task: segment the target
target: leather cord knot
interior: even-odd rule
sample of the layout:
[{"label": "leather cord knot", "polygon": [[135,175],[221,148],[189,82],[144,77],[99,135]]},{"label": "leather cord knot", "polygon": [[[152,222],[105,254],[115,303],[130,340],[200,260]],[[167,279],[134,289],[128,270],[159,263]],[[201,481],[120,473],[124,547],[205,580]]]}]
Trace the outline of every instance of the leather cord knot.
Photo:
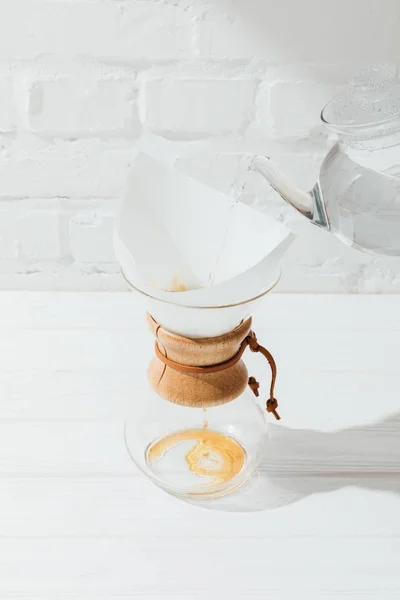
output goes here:
[{"label": "leather cord knot", "polygon": [[260,347],[258,343],[257,338],[254,332],[252,330],[248,336],[247,335],[246,341],[249,347],[252,352],[258,352]]},{"label": "leather cord knot", "polygon": [[250,377],[248,381],[248,384],[250,388],[253,392],[256,397],[260,396],[259,395],[259,391],[258,391],[260,386],[259,382],[253,377]]},{"label": "leather cord knot", "polygon": [[268,412],[272,412],[277,419],[278,420],[280,419],[279,414],[277,417],[277,413],[276,410],[278,406],[278,402],[275,397],[271,399],[268,399],[266,404],[267,410]]}]

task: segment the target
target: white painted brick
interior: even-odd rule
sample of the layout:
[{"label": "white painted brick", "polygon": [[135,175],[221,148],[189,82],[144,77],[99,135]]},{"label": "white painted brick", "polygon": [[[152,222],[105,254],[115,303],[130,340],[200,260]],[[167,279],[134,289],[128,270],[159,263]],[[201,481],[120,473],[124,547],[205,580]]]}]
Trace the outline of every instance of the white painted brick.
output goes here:
[{"label": "white painted brick", "polygon": [[165,80],[147,81],[145,98],[146,102],[146,123],[153,132],[191,133],[205,133],[209,134],[226,133],[239,130],[252,117],[254,89],[254,83],[250,80],[192,80],[176,79],[171,81]]},{"label": "white painted brick", "polygon": [[17,226],[16,228],[17,219],[14,211],[11,210],[7,203],[3,203],[0,207],[0,262],[6,260],[14,259],[18,258],[20,245],[19,238],[17,234]]},{"label": "white painted brick", "polygon": [[70,247],[73,258],[79,263],[89,263],[93,264],[104,263],[115,263],[115,255],[113,249],[113,235],[114,219],[112,215],[102,213],[102,211],[90,210],[83,210],[71,217],[69,224]]},{"label": "white painted brick", "polygon": [[54,211],[42,211],[37,210],[30,211],[20,219],[20,225],[18,229],[20,237],[20,254],[24,257],[37,260],[56,258],[60,257],[59,215]]},{"label": "white painted brick", "polygon": [[44,80],[37,79],[30,85],[28,95],[28,125],[31,130],[46,133],[61,135],[115,133],[126,135],[139,134],[140,126],[135,102],[137,91],[133,83],[129,80],[111,79],[112,78],[99,80],[89,76],[86,72],[81,75],[62,77]]},{"label": "white painted brick", "polygon": [[35,265],[30,267],[18,262],[7,263],[3,261],[0,265],[0,290],[44,290],[71,291],[128,291],[128,285],[116,265],[105,265],[101,267],[85,266],[76,264],[70,265],[61,265],[57,263]]},{"label": "white painted brick", "polygon": [[25,259],[30,263],[50,259],[58,259],[60,255],[59,216],[57,206],[45,208],[36,206],[34,202],[30,208],[26,202],[17,202],[11,203],[5,202],[0,204],[0,256],[1,260],[14,259]]},{"label": "white painted brick", "polygon": [[0,77],[0,132],[11,132],[15,127],[15,115],[13,87],[13,82],[11,77],[7,76]]},{"label": "white painted brick", "polygon": [[253,0],[247,3],[235,2],[215,2],[198,24],[198,34],[199,54],[204,57],[238,59],[263,57],[270,63],[295,63],[304,62],[321,64],[359,62],[368,63],[396,60],[400,54],[400,37],[397,32],[400,15],[400,5],[398,0],[357,0],[325,0],[321,2],[313,0]]},{"label": "white painted brick", "polygon": [[42,198],[65,197],[107,197],[117,198],[121,196],[127,175],[134,153],[131,143],[125,142],[110,142],[91,139],[68,142],[45,143],[29,136],[20,138],[8,148],[0,152],[0,197],[21,197]]},{"label": "white painted brick", "polygon": [[192,54],[192,18],[184,8],[152,2],[62,2],[42,0],[14,0],[0,2],[0,56],[5,60],[38,58],[47,54],[63,56],[90,56],[125,61],[142,59],[149,60],[179,58],[186,58]]},{"label": "white painted brick", "polygon": [[339,86],[322,85],[317,83],[278,82],[272,85],[270,92],[270,103],[259,107],[257,120],[270,123],[270,134],[276,138],[295,137],[305,137],[322,129],[320,118],[320,113],[325,104],[342,90]]}]

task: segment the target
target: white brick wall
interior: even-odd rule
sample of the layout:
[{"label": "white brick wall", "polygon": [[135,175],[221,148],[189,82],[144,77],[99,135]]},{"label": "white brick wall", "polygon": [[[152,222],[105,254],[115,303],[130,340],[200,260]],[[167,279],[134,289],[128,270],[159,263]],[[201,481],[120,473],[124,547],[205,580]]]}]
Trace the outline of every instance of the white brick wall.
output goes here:
[{"label": "white brick wall", "polygon": [[[1,0],[0,5],[0,288],[98,289],[125,289],[112,249],[113,218],[140,133],[150,131],[171,140],[177,168],[223,191],[228,191],[243,156],[262,152],[274,157],[299,186],[310,188],[329,143],[318,121],[322,105],[338,91],[362,63],[389,61],[400,62],[400,4],[398,0],[151,0]],[[400,267],[397,262],[370,258],[354,252],[320,231],[312,228],[294,244],[286,259],[282,290],[351,292],[400,291]],[[266,192],[271,212],[279,216],[287,211],[273,192]]]},{"label": "white brick wall", "polygon": [[0,133],[12,132],[15,128],[16,122],[15,107],[15,103],[12,78],[6,75],[0,78]]},{"label": "white brick wall", "polygon": [[47,79],[36,79],[30,84],[28,92],[27,121],[27,128],[33,132],[55,136],[81,136],[96,135],[103,136],[108,134],[121,135],[135,135],[140,129],[136,103],[137,90],[132,80],[118,78],[98,79],[91,74],[85,72],[81,74]]},{"label": "white brick wall", "polygon": [[105,61],[119,61],[124,64],[141,59],[149,60],[186,59],[194,54],[195,49],[192,43],[193,33],[193,18],[183,7],[155,2],[128,0],[3,0],[0,4],[0,56],[5,60],[26,59],[39,59],[45,56],[63,56],[88,57]]},{"label": "white brick wall", "polygon": [[150,80],[145,85],[145,122],[150,130],[158,134],[189,135],[193,137],[217,134],[225,134],[240,131],[251,118],[253,114],[255,86],[254,81],[241,79],[169,79]]}]

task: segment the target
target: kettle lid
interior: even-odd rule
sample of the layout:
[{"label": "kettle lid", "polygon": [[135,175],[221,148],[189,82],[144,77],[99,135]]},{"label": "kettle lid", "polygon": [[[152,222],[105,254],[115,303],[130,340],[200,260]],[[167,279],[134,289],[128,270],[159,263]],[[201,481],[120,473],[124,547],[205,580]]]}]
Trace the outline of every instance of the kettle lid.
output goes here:
[{"label": "kettle lid", "polygon": [[338,133],[354,132],[376,127],[380,129],[382,134],[382,128],[397,129],[400,125],[400,75],[399,70],[395,65],[375,65],[368,68],[352,79],[346,93],[336,97],[327,104],[321,113],[321,118],[328,128]]}]

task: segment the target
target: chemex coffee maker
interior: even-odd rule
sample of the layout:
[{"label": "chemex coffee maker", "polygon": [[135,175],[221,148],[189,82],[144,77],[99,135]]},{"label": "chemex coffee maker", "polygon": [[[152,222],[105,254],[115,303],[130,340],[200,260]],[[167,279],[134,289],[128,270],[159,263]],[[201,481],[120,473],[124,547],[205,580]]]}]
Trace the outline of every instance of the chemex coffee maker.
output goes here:
[{"label": "chemex coffee maker", "polygon": [[[267,414],[279,419],[278,401],[275,394],[276,364],[271,353],[257,337],[252,325],[252,314],[261,307],[268,311],[268,296],[280,278],[279,262],[295,237],[289,229],[260,212],[190,178],[144,152],[140,152],[134,161],[115,231],[115,250],[124,276],[131,288],[146,298],[148,326],[154,337],[154,353],[141,385],[137,386],[125,427],[126,444],[133,461],[158,486],[179,497],[212,499],[237,490],[257,468],[267,448]],[[371,253],[400,256],[400,85],[396,72],[387,79],[355,82],[349,93],[330,102],[322,112],[322,119],[330,130],[338,134],[338,140],[324,160],[317,183],[309,193],[298,191],[267,157],[250,158],[247,167],[262,174],[287,202],[315,224],[334,234],[347,244]],[[269,385],[260,386],[256,372],[249,373],[245,363],[247,351],[259,354],[258,369],[269,368]]]}]

